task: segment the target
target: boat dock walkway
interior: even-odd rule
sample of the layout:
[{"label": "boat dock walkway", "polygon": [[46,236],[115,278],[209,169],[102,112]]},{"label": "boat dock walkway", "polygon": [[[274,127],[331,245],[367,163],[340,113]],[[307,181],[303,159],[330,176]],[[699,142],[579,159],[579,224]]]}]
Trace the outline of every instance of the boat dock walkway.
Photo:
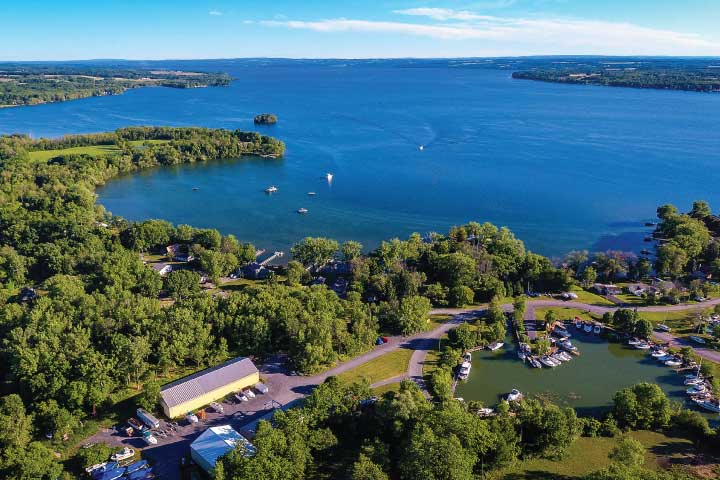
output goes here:
[{"label": "boat dock walkway", "polygon": [[273,261],[284,256],[284,252],[280,251],[276,251],[271,256],[259,263],[259,265],[264,266],[266,266]]}]

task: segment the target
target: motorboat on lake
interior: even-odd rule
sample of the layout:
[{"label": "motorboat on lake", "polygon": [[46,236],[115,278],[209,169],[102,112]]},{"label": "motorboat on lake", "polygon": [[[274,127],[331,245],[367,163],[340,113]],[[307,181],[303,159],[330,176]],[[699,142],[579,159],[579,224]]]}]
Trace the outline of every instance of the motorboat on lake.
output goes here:
[{"label": "motorboat on lake", "polygon": [[651,346],[648,342],[644,341],[642,341],[634,345],[634,348],[642,350],[648,350],[652,347]]},{"label": "motorboat on lake", "polygon": [[707,389],[704,384],[700,383],[702,384],[694,385],[686,390],[687,395],[692,395],[701,394],[705,393]]},{"label": "motorboat on lake", "polygon": [[530,365],[534,368],[542,368],[542,364],[539,362],[537,358],[533,357],[529,357],[529,361]]},{"label": "motorboat on lake", "polygon": [[686,378],[683,383],[686,385],[696,385],[700,384],[704,382],[704,377],[701,376],[699,377]]},{"label": "motorboat on lake", "polygon": [[506,400],[509,402],[518,401],[522,400],[523,396],[523,395],[520,391],[516,389],[512,389],[510,393],[506,395]]},{"label": "motorboat on lake", "polygon": [[587,333],[591,333],[593,331],[593,327],[592,324],[588,323],[585,323],[584,327],[584,331]]},{"label": "motorboat on lake", "polygon": [[568,351],[573,352],[577,351],[577,347],[574,346],[569,340],[565,340],[558,343],[559,346],[564,349]]},{"label": "motorboat on lake", "polygon": [[655,350],[650,353],[652,357],[657,358],[659,358],[667,355],[667,352],[663,350]]},{"label": "motorboat on lake", "polygon": [[600,334],[602,330],[602,326],[599,324],[595,324],[594,329],[593,327],[593,332],[596,334]]},{"label": "motorboat on lake", "polygon": [[331,173],[327,173],[326,176],[326,178],[328,182],[332,182],[333,178],[333,174]]},{"label": "motorboat on lake", "polygon": [[316,194],[316,192],[308,192],[307,195],[310,196],[315,196]]},{"label": "motorboat on lake", "polygon": [[275,186],[273,185],[265,189],[265,192],[270,194],[278,191],[278,188]]},{"label": "motorboat on lake", "polygon": [[495,413],[494,409],[484,407],[486,408],[482,408],[478,409],[477,414],[478,415],[482,417],[487,417],[492,415]]},{"label": "motorboat on lake", "polygon": [[302,214],[307,214],[308,212],[309,211],[305,208],[299,208],[297,211],[297,213]]},{"label": "motorboat on lake", "polygon": [[694,402],[700,407],[713,412],[720,413],[720,401],[716,400],[708,399],[693,399]]},{"label": "motorboat on lake", "polygon": [[582,320],[576,317],[575,320],[575,327],[578,329],[582,329],[583,325],[583,324]]},{"label": "motorboat on lake", "polygon": [[486,347],[491,351],[495,351],[503,347],[504,345],[504,343],[498,341],[491,344]]},{"label": "motorboat on lake", "polygon": [[468,378],[470,371],[471,367],[471,363],[466,361],[464,362],[463,362],[461,366],[458,374],[458,378],[461,380],[465,380]]},{"label": "motorboat on lake", "polygon": [[679,359],[673,358],[672,359],[665,361],[664,364],[669,367],[679,367],[683,364],[682,363]]},{"label": "motorboat on lake", "polygon": [[553,368],[559,365],[560,364],[551,358],[551,357],[547,356],[543,356],[539,358],[540,363],[548,367]]}]

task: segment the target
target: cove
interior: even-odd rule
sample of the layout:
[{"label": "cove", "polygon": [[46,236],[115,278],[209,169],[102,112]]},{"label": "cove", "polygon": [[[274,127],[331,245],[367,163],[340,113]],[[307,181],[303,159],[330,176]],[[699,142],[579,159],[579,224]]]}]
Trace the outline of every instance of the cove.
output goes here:
[{"label": "cove", "polygon": [[[424,61],[371,62],[235,61],[184,62],[182,68],[229,72],[236,80],[227,88],[182,89],[142,88],[119,96],[91,98],[72,102],[0,110],[0,133],[23,132],[36,136],[105,131],[128,125],[190,125],[259,131],[285,141],[288,153],[282,161],[229,160],[210,164],[155,169],[115,180],[98,189],[98,201],[114,213],[132,220],[156,218],[218,229],[263,248],[284,250],[307,234],[358,240],[371,249],[383,239],[406,236],[412,232],[445,231],[451,226],[473,220],[507,226],[534,251],[551,257],[575,249],[642,249],[643,222],[654,218],[657,205],[672,202],[685,211],[696,198],[720,204],[720,195],[713,180],[720,156],[720,95],[552,84],[511,79],[509,71],[452,67]],[[261,112],[277,113],[280,122],[273,126],[254,126],[252,117]],[[279,192],[269,198],[261,190],[275,184]],[[328,171],[335,175],[331,186],[323,178]],[[297,216],[296,209],[308,208],[308,215]]]},{"label": "cove", "polygon": [[[645,351],[637,350],[618,343],[610,343],[594,334],[576,333],[575,327],[570,327],[571,340],[582,354],[555,368],[531,368],[517,357],[517,348],[511,336],[506,337],[505,349],[492,352],[485,350],[474,352],[471,372],[467,382],[457,384],[455,396],[467,400],[478,400],[489,406],[497,404],[503,396],[515,388],[527,395],[545,397],[557,403],[575,408],[579,415],[599,415],[612,406],[612,397],[617,391],[641,382],[658,383],[671,401],[683,403],[686,408],[698,409],[691,406],[685,393],[684,376],[655,360]],[[700,412],[713,422],[720,420],[717,414]]]}]

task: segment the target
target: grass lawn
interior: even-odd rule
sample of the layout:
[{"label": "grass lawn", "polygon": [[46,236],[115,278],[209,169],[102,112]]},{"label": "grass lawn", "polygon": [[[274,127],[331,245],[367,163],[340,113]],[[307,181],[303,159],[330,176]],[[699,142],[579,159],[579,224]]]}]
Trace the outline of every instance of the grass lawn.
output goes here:
[{"label": "grass lawn", "polygon": [[337,378],[347,382],[352,382],[361,378],[366,378],[371,384],[406,373],[413,350],[401,348],[369,361],[355,368],[342,373]]},{"label": "grass lawn", "polygon": [[[576,478],[606,467],[609,463],[607,456],[616,443],[618,439],[601,437],[595,438],[582,437],[576,441],[562,460],[533,459],[519,462],[515,465],[499,472],[491,477],[496,480],[531,480],[548,479],[567,480]],[[653,469],[659,468],[659,462],[669,460],[677,459],[694,450],[692,442],[685,439],[670,437],[660,433],[646,431],[630,432],[630,436],[641,442],[648,450],[646,457],[646,466]]]},{"label": "grass lawn", "polygon": [[545,307],[543,308],[536,308],[535,313],[536,319],[543,320],[547,311],[553,310],[559,320],[572,320],[577,316],[584,320],[592,321],[593,320],[599,320],[602,318],[592,315],[586,311],[581,309],[565,307]]},{"label": "grass lawn", "polygon": [[605,306],[611,306],[615,305],[612,302],[601,296],[591,292],[583,289],[575,285],[571,291],[579,297],[573,301],[579,302],[592,305]]},{"label": "grass lawn", "polygon": [[400,382],[393,382],[373,389],[374,394],[379,397],[388,392],[398,392],[400,388]]},{"label": "grass lawn", "polygon": [[426,327],[426,331],[430,331],[433,330],[439,326],[452,318],[452,315],[441,315],[430,315],[429,321]]},{"label": "grass lawn", "polygon": [[113,155],[120,152],[120,150],[116,145],[112,144],[113,145],[101,145],[76,147],[54,150],[35,151],[29,153],[30,159],[36,161],[47,161],[50,159],[60,155],[71,154],[85,154],[93,156]]}]

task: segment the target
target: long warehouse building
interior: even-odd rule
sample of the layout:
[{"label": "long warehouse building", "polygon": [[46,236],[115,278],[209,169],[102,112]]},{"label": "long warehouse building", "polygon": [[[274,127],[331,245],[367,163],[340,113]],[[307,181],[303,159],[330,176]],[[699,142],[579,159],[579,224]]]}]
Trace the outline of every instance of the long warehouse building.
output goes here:
[{"label": "long warehouse building", "polygon": [[169,418],[176,418],[226,396],[231,393],[251,386],[259,382],[259,371],[250,359],[245,357],[238,357],[215,367],[204,370],[166,385],[161,390],[161,402],[165,415]]}]

